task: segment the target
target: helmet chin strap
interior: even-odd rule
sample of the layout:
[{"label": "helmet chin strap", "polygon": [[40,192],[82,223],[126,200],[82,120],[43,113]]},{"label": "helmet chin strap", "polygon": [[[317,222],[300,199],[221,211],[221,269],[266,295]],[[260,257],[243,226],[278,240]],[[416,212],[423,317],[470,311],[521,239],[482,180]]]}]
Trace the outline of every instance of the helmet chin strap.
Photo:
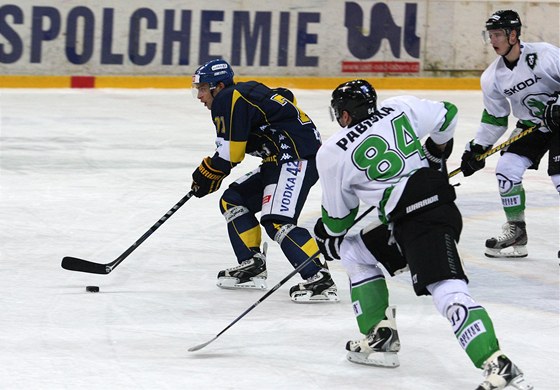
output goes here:
[{"label": "helmet chin strap", "polygon": [[[505,57],[510,53],[514,46],[518,44],[519,42],[519,40],[516,35],[516,39],[517,41],[513,45],[511,44],[510,43],[509,35],[511,34],[511,30],[505,30],[507,34],[508,38],[508,42],[509,48],[507,52],[501,57]],[[517,33],[516,34],[517,36]]]},{"label": "helmet chin strap", "polygon": [[506,57],[511,51],[515,45],[516,44],[511,45],[508,41],[509,47],[509,48],[507,52],[503,55],[502,56],[502,57]]}]

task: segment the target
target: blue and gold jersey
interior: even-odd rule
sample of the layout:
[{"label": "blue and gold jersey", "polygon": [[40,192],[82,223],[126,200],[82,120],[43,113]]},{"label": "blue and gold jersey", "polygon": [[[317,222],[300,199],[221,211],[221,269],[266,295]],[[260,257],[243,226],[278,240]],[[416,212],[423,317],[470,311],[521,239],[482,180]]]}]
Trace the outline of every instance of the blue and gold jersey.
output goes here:
[{"label": "blue and gold jersey", "polygon": [[[211,113],[215,126],[217,135],[216,144],[217,148],[213,160],[222,168],[229,170],[244,159],[246,154],[262,157],[263,162],[274,162],[279,164],[300,159],[310,158],[315,156],[321,144],[320,136],[313,122],[297,105],[274,89],[269,88],[263,84],[255,81],[248,81],[235,84],[222,90],[216,95],[212,104]],[[229,167],[222,166],[224,162],[219,159],[229,163]]]}]

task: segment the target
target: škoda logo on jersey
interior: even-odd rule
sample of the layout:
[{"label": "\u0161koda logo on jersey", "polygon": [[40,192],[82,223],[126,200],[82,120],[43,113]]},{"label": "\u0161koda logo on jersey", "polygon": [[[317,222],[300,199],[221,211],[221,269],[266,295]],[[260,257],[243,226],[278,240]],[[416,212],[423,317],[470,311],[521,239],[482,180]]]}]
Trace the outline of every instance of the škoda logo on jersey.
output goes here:
[{"label": "\u0161koda logo on jersey", "polygon": [[534,78],[530,78],[524,81],[518,83],[514,86],[510,88],[504,90],[504,94],[507,96],[511,96],[516,93],[521,91],[529,87],[538,83],[538,81],[542,79],[536,75],[535,74]]}]

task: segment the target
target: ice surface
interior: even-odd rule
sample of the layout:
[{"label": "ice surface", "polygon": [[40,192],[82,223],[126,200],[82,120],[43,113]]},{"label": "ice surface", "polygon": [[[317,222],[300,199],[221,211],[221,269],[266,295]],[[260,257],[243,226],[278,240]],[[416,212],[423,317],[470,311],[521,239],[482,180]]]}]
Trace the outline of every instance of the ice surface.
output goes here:
[{"label": "ice surface", "polygon": [[[386,369],[355,365],[345,360],[345,342],[360,336],[352,312],[346,276],[339,262],[330,264],[342,301],[337,304],[295,305],[288,297],[289,287],[300,280],[297,275],[207,347],[193,354],[186,349],[212,339],[265,293],[261,291],[227,291],[215,287],[217,271],[235,264],[218,204],[219,192],[202,199],[192,198],[109,275],[93,275],[62,270],[60,260],[68,255],[103,263],[110,262],[132,245],[189,190],[191,173],[204,156],[213,154],[214,131],[208,111],[185,90],[62,90],[0,89],[0,252],[0,389],[359,389],[474,389],[483,379],[458,344],[446,320],[438,314],[429,297],[417,298],[411,290],[408,273],[388,280],[391,303],[398,305],[397,318],[402,344],[399,369]],[[546,163],[525,176],[530,257],[516,260],[491,260],[482,256],[485,239],[500,232],[504,220],[493,172],[498,155],[490,157],[486,169],[468,178],[456,175],[458,202],[465,221],[460,245],[474,298],[490,312],[502,347],[537,389],[559,389],[559,198],[546,173]],[[449,162],[450,170],[458,166],[464,143],[473,137],[482,111],[480,91],[379,91],[380,100],[402,93],[457,103],[460,114],[454,152]],[[338,129],[327,114],[330,90],[295,90],[301,108],[313,118],[325,138]],[[292,270],[276,243],[269,243],[269,287],[277,283]],[[310,229],[319,215],[320,187],[315,187],[302,214],[300,224]],[[226,179],[223,186],[259,164],[251,156]],[[101,286],[98,294],[85,293],[86,285]]]}]

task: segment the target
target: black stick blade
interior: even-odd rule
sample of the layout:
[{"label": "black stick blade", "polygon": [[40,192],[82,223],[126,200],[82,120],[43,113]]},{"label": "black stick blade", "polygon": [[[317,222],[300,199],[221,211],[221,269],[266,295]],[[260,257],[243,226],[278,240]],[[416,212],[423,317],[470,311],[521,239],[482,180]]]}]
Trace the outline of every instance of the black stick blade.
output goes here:
[{"label": "black stick blade", "polygon": [[77,271],[82,272],[98,274],[107,274],[111,272],[112,268],[105,264],[101,264],[92,262],[85,260],[73,257],[64,257],[61,264],[62,268],[73,271]]}]

